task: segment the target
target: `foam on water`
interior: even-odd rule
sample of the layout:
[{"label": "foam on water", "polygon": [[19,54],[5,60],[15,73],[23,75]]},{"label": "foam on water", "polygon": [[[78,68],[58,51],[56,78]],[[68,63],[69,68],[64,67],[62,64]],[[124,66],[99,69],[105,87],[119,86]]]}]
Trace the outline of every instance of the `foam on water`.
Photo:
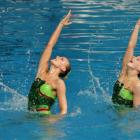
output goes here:
[{"label": "foam on water", "polygon": [[82,112],[80,107],[75,107],[73,112],[72,112],[68,115],[71,117],[75,117],[81,114]]},{"label": "foam on water", "polygon": [[[27,110],[27,97],[22,95],[16,91],[17,90],[11,88],[2,82],[0,82],[0,88],[3,92],[4,91],[5,94],[10,93],[8,94],[12,94],[12,98],[9,99],[9,100],[2,102],[0,102],[0,110],[7,111],[22,111],[26,112]],[[71,113],[70,112],[68,116],[73,117],[75,117],[81,114],[82,113],[80,107],[75,107]]]},{"label": "foam on water", "polygon": [[0,102],[0,110],[9,111],[7,110],[18,111],[26,111],[27,109],[27,97],[22,95],[16,91],[17,90],[11,88],[2,82],[0,82],[0,86],[1,90],[3,90],[5,94],[8,93],[12,94],[12,99],[11,97],[8,101]]},{"label": "foam on water", "polygon": [[[75,1],[69,0],[52,1],[42,0],[41,2],[18,0],[2,0],[0,14],[2,25],[0,45],[1,51],[1,66],[0,70],[4,76],[0,76],[3,81],[0,82],[0,95],[1,93],[0,107],[2,123],[0,139],[43,139],[65,139],[69,140],[82,139],[102,139],[115,140],[119,138],[121,140],[128,139],[126,140],[139,139],[139,129],[140,119],[139,110],[133,111],[122,110],[114,108],[111,101],[111,95],[113,83],[118,75],[121,63],[120,59],[128,42],[128,38],[130,37],[130,30],[134,27],[133,23],[139,18],[139,0],[119,0],[121,1],[111,0],[104,1],[96,0],[79,0]],[[67,116],[54,125],[48,125],[45,117],[39,117],[34,114],[27,113],[27,91],[29,84],[33,78],[37,62],[45,44],[54,29],[54,23],[56,24],[61,17],[65,14],[68,9],[72,9],[73,19],[73,24],[66,27],[61,35],[59,42],[55,48],[54,55],[67,54],[72,62],[72,76],[69,77],[68,84],[68,110],[69,112]],[[53,108],[57,110],[58,104]],[[5,136],[5,132],[9,132],[7,136]],[[39,125],[37,122],[43,122]],[[19,81],[16,83],[12,80]],[[9,82],[11,86],[7,86]],[[22,133],[26,130],[26,133]]]}]

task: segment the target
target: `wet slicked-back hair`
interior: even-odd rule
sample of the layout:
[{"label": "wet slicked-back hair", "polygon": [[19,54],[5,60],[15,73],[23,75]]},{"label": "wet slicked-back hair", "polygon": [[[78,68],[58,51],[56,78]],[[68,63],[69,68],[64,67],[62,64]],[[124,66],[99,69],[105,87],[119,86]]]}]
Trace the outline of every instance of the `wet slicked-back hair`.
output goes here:
[{"label": "wet slicked-back hair", "polygon": [[138,77],[140,80],[140,74],[139,72]]},{"label": "wet slicked-back hair", "polygon": [[66,67],[66,71],[65,72],[61,72],[59,75],[59,77],[64,79],[71,70],[71,65],[70,64]]}]

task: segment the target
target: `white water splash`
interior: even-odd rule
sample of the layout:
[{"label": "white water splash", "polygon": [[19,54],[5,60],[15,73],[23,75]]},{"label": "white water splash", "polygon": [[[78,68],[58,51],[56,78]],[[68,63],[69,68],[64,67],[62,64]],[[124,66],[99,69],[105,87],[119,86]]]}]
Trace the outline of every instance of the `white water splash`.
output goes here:
[{"label": "white water splash", "polygon": [[[91,50],[91,44],[89,43],[88,54],[87,64],[88,66],[88,71],[89,73],[91,86],[87,89],[80,91],[79,91],[77,95],[80,96],[88,96],[94,100],[97,102],[95,103],[106,102],[109,104],[111,103],[111,96],[108,95],[106,90],[101,86],[100,79],[93,74],[93,71],[91,67],[91,61],[90,63],[91,58],[90,60],[90,55],[92,51]],[[92,41],[92,37],[93,39],[92,35],[91,38],[89,42]],[[99,93],[101,94],[97,94],[97,92]]]},{"label": "white water splash", "polygon": [[5,93],[9,93],[12,94],[12,98],[7,101],[1,102],[0,103],[0,110],[5,110],[5,111],[9,110],[16,111],[24,111],[28,109],[26,109],[27,107],[27,97],[20,94],[15,90],[11,88],[5,84],[1,82],[0,83],[0,89],[4,91]]},{"label": "white water splash", "polygon": [[81,110],[81,108],[79,107],[75,107],[77,108],[73,110],[75,111],[69,114],[70,117],[75,117],[82,113]]}]

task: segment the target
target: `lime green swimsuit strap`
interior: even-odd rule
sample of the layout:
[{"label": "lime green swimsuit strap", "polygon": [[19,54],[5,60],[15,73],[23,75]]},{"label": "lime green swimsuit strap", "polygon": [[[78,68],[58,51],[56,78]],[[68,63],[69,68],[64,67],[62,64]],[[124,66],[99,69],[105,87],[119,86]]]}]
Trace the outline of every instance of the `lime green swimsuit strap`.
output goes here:
[{"label": "lime green swimsuit strap", "polygon": [[41,84],[40,89],[41,93],[55,100],[56,99],[56,95],[55,95],[51,86],[46,83],[42,85]]},{"label": "lime green swimsuit strap", "polygon": [[[45,83],[40,86],[40,90],[41,94],[42,94],[48,98],[52,99],[49,101],[53,101],[51,100],[55,101],[56,97],[56,95],[55,95],[53,90],[51,86],[46,83]],[[50,110],[50,106],[44,105],[38,105],[37,107],[37,111],[41,114],[49,114],[47,115],[51,114]]]},{"label": "lime green swimsuit strap", "polygon": [[133,100],[133,95],[131,91],[123,87],[121,88],[123,89],[121,89],[119,94],[123,99],[130,100],[130,101]]}]

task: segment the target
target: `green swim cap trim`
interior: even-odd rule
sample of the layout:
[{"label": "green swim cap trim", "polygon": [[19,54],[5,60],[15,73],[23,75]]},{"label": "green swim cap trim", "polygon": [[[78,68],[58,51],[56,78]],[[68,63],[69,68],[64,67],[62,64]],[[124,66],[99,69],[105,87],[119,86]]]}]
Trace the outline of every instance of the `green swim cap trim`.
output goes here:
[{"label": "green swim cap trim", "polygon": [[56,98],[56,97],[53,93],[52,87],[49,85],[45,83],[46,84],[41,85],[40,88],[40,92],[45,95],[55,100]]},{"label": "green swim cap trim", "polygon": [[133,100],[133,96],[131,91],[128,90],[123,87],[120,91],[119,95],[124,99],[129,100]]}]

